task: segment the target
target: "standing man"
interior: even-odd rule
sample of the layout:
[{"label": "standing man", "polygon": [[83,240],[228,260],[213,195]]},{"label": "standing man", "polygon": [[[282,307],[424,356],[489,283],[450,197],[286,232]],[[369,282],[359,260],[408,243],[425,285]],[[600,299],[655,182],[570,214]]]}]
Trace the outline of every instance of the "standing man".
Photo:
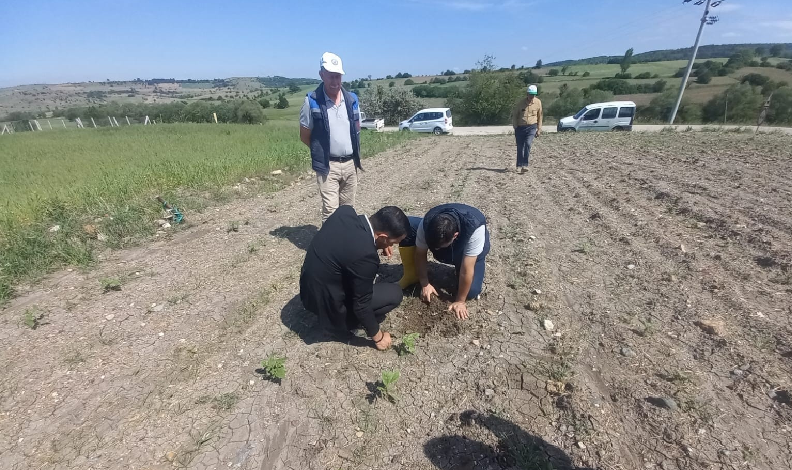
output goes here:
[{"label": "standing man", "polygon": [[519,100],[514,107],[511,116],[512,124],[514,129],[517,147],[517,159],[516,170],[518,174],[524,174],[529,164],[529,157],[531,148],[534,138],[540,136],[543,120],[543,115],[542,102],[535,96],[539,93],[536,85],[530,85],[527,90],[527,96]]},{"label": "standing man", "polygon": [[452,203],[438,206],[430,210],[423,219],[409,217],[415,236],[410,235],[401,243],[399,248],[403,263],[404,275],[398,284],[403,288],[419,280],[421,287],[421,299],[430,303],[432,295],[437,296],[437,292],[428,280],[427,254],[430,249],[436,261],[454,265],[458,279],[458,288],[453,302],[449,308],[459,320],[468,318],[466,301],[477,298],[482,291],[486,264],[485,260],[490,248],[489,232],[486,226],[486,218],[478,209],[464,204]]},{"label": "standing man", "polygon": [[354,205],[356,189],[358,181],[357,170],[361,169],[359,136],[360,128],[360,119],[358,99],[356,95],[342,88],[343,67],[340,57],[327,51],[321,57],[319,74],[323,83],[306,97],[300,113],[300,140],[310,148],[313,169],[316,173],[317,182],[322,202],[322,213],[323,223],[341,205]]},{"label": "standing man", "polygon": [[402,241],[411,229],[407,216],[398,207],[386,206],[370,217],[356,214],[353,207],[345,205],[338,208],[327,220],[313,239],[307,251],[300,278],[300,298],[305,308],[318,316],[320,326],[342,338],[350,338],[350,331],[362,326],[380,351],[391,346],[391,336],[378,327],[388,313],[402,302],[402,290],[397,283],[374,283],[380,263],[378,249],[387,250]]}]

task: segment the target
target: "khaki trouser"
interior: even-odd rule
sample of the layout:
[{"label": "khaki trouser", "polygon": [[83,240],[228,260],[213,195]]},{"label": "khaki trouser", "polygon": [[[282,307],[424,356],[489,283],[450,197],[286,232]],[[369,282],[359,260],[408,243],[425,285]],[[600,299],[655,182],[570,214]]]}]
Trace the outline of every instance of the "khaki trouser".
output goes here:
[{"label": "khaki trouser", "polygon": [[317,182],[322,202],[322,217],[323,223],[341,205],[354,205],[356,190],[358,179],[354,161],[355,160],[351,159],[343,163],[331,161],[328,175],[321,175],[317,173]]}]

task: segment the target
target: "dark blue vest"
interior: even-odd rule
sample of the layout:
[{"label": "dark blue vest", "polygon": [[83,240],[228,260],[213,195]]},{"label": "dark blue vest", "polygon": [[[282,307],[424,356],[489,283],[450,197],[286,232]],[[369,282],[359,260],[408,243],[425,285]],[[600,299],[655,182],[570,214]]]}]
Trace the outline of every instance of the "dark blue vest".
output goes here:
[{"label": "dark blue vest", "polygon": [[[316,90],[307,95],[313,122],[310,141],[310,150],[312,161],[312,169],[323,176],[329,174],[330,138],[330,133],[325,92],[321,83]],[[350,124],[350,130],[353,152],[352,156],[356,167],[362,169],[360,161],[360,149],[358,123],[360,118],[358,100],[355,94],[342,89]]]},{"label": "dark blue vest", "polygon": [[[464,259],[466,245],[476,229],[486,224],[486,216],[474,207],[458,203],[452,203],[433,207],[425,216],[423,220],[424,231],[426,231],[434,217],[440,214],[449,214],[456,220],[459,228],[459,234],[450,247],[433,253],[436,257],[440,251],[444,251],[444,259],[438,261],[449,263],[459,267]],[[490,249],[489,233],[487,233],[484,248],[482,252],[479,256],[486,256]],[[450,259],[447,257],[450,253]]]}]

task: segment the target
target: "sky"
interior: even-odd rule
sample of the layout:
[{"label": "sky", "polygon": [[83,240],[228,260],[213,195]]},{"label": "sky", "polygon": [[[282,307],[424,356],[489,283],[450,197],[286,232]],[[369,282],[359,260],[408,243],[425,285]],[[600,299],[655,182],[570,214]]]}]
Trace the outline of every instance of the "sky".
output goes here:
[{"label": "sky", "polygon": [[[692,46],[704,7],[676,0],[370,0],[347,1],[183,0],[43,0],[5,2],[0,9],[0,88],[24,84],[152,78],[202,79],[254,76],[317,77],[320,54],[329,50],[341,56],[348,79],[406,72],[419,75],[471,68],[486,55],[493,55],[497,66],[523,65],[603,55],[619,55],[632,46],[636,52]],[[701,44],[792,42],[792,0],[726,0],[713,11],[721,20],[705,30]]]}]

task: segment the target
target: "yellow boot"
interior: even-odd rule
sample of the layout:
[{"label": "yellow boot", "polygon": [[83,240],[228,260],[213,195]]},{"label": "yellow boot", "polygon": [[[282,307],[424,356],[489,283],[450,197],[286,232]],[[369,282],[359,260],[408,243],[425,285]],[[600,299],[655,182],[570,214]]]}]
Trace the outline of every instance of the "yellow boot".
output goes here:
[{"label": "yellow boot", "polygon": [[418,278],[415,267],[415,262],[414,258],[415,254],[415,246],[411,247],[399,247],[399,252],[401,257],[403,268],[403,276],[398,282],[401,288],[405,289],[411,285],[418,282]]}]

